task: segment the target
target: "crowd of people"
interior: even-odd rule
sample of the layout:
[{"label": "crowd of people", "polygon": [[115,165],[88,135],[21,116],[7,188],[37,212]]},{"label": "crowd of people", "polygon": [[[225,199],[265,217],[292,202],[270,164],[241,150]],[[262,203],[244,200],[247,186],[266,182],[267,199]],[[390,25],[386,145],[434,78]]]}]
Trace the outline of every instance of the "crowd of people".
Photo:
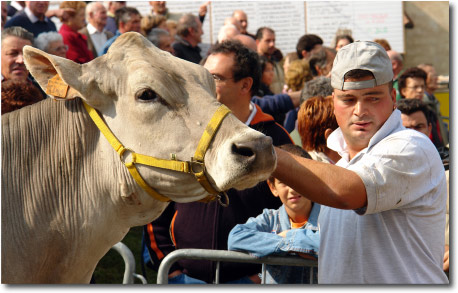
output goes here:
[{"label": "crowd of people", "polygon": [[[125,1],[86,2],[82,1],[62,1],[58,9],[48,10],[49,1],[2,1],[1,69],[2,77],[2,115],[45,99],[46,95],[29,74],[23,62],[22,48],[27,45],[82,64],[106,53],[117,37],[126,32],[140,32],[155,46],[179,58],[202,65],[213,77],[216,87],[216,99],[227,106],[241,122],[271,137],[277,154],[277,167],[271,178],[250,189],[227,191],[231,205],[224,207],[215,202],[171,203],[159,218],[144,226],[143,259],[150,269],[157,270],[166,255],[177,249],[194,248],[244,251],[257,256],[292,254],[318,260],[318,279],[309,280],[309,270],[291,267],[268,266],[267,283],[375,283],[379,284],[448,283],[449,259],[448,216],[448,128],[442,119],[438,101],[434,94],[438,87],[438,77],[433,65],[426,62],[415,67],[404,68],[402,54],[392,50],[387,40],[355,41],[349,33],[336,35],[332,47],[324,46],[321,36],[308,34],[298,37],[296,52],[282,52],[276,47],[275,29],[266,26],[258,28],[254,34],[249,32],[247,13],[235,9],[218,31],[218,39],[206,53],[200,48],[209,1],[193,13],[175,13],[168,10],[165,1],[150,1],[151,11],[145,16]],[[215,263],[209,261],[181,260],[173,265],[169,275],[170,284],[211,284],[215,278]],[[261,282],[260,265],[222,262],[220,269],[221,283],[248,284]],[[58,31],[52,17],[58,17],[62,24]]]}]

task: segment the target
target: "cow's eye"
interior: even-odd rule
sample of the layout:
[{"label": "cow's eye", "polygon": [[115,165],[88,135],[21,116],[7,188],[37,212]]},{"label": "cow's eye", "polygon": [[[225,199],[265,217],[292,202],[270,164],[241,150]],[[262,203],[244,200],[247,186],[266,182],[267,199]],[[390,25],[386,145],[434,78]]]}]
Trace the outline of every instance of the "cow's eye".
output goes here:
[{"label": "cow's eye", "polygon": [[144,89],[137,92],[136,97],[137,100],[145,102],[152,101],[154,101],[161,98],[156,92],[150,89]]}]

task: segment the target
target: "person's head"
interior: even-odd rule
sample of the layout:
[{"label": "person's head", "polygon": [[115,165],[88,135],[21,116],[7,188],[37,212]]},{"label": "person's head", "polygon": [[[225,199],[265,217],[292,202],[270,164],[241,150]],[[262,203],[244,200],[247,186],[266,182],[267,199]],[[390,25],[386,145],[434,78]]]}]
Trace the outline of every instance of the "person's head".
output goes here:
[{"label": "person's head", "polygon": [[27,45],[33,46],[34,40],[34,35],[22,27],[10,27],[3,30],[1,34],[1,73],[5,80],[9,80],[10,79],[20,81],[25,81],[27,78],[29,73],[24,63],[23,54],[23,47]]},{"label": "person's head", "polygon": [[136,8],[132,7],[124,6],[126,7],[122,7],[115,12],[115,19],[118,29],[121,33],[129,32],[131,31],[140,33],[141,29],[141,16],[139,12]]},{"label": "person's head", "polygon": [[323,45],[323,41],[319,36],[312,34],[304,34],[298,41],[296,47],[296,52],[299,59],[303,58],[308,59],[310,56],[310,54],[317,50]]},{"label": "person's head", "polygon": [[402,99],[397,102],[397,109],[401,111],[401,115],[402,121],[404,127],[416,130],[424,134],[429,137],[431,133],[432,127],[431,121],[429,121],[431,115],[430,111],[427,106],[423,101],[416,99]]},{"label": "person's head", "polygon": [[141,33],[145,36],[146,36],[150,33],[152,29],[157,28],[168,30],[167,21],[166,17],[163,15],[148,15],[141,18]]},{"label": "person's head", "polygon": [[306,82],[305,83],[301,92],[300,102],[301,104],[305,101],[312,97],[316,96],[320,96],[325,97],[331,95],[332,95],[333,89],[331,85],[331,79],[327,77],[323,76],[319,76]]},{"label": "person's head", "polygon": [[219,41],[217,42],[222,42],[222,41],[234,38],[236,35],[240,34],[240,33],[236,26],[235,26],[231,24],[227,24],[223,26],[222,26],[219,31],[217,40]]},{"label": "person's head", "polygon": [[63,14],[60,18],[61,22],[65,24],[70,27],[73,31],[77,31],[84,27],[86,24],[85,19],[85,15],[86,3],[83,1],[62,1],[59,7],[59,8],[63,9],[66,8],[70,8],[74,9],[74,12]]},{"label": "person's head", "polygon": [[260,64],[262,73],[261,82],[268,86],[272,84],[274,77],[274,62],[265,56],[260,56]]},{"label": "person's head", "polygon": [[291,52],[287,54],[286,55],[283,59],[283,69],[285,73],[287,72],[291,63],[292,62],[299,59],[297,56],[296,52]]},{"label": "person's head", "polygon": [[85,18],[86,16],[86,21],[96,28],[99,32],[103,31],[107,21],[107,10],[104,5],[100,2],[90,2],[86,7],[86,12]]},{"label": "person's head", "polygon": [[[306,60],[302,59],[298,59],[291,62],[289,66],[287,71],[285,71],[285,83],[290,90],[294,91],[298,91],[303,89],[305,82],[313,79],[310,69],[309,64]],[[295,52],[293,56],[296,56]]]},{"label": "person's head", "polygon": [[[307,198],[297,192],[293,189],[274,177],[270,177],[267,181],[267,183],[271,191],[274,196],[279,198],[283,204],[288,215],[294,222],[301,222],[306,220],[310,212],[312,206],[312,202]],[[289,144],[279,146],[279,148],[292,154],[304,158],[311,159],[310,155],[300,147],[296,145]]]},{"label": "person's head", "polygon": [[399,91],[402,98],[409,99],[418,99],[422,100],[426,87],[426,83],[427,75],[425,71],[417,67],[413,67],[405,70],[399,78],[398,83]]},{"label": "person's head", "polygon": [[21,108],[35,103],[44,99],[39,89],[27,80],[14,80],[10,79],[1,82],[1,113],[2,115]]},{"label": "person's head", "polygon": [[182,16],[179,20],[177,26],[177,35],[189,42],[193,46],[197,46],[201,41],[201,37],[203,34],[202,25],[198,17],[190,13],[189,13]]},{"label": "person's head", "polygon": [[431,64],[425,64],[423,63],[417,66],[417,67],[423,70],[427,73],[426,86],[426,91],[431,94],[432,94],[437,90],[438,86],[438,76],[436,71],[433,65]]},{"label": "person's head", "polygon": [[375,39],[374,42],[379,44],[387,51],[391,50],[391,47],[389,43],[386,39]]},{"label": "person's head", "polygon": [[30,10],[34,16],[41,20],[44,20],[46,12],[47,12],[49,5],[49,1],[26,1],[26,5]]},{"label": "person's head", "polygon": [[335,49],[336,51],[340,50],[340,48],[344,46],[354,42],[353,38],[349,35],[339,35],[337,36],[336,37],[336,42]]},{"label": "person's head", "polygon": [[172,39],[170,35],[166,30],[158,28],[153,28],[147,36],[147,39],[151,41],[155,46],[164,51],[170,52],[173,56],[174,50],[172,46],[173,39]]},{"label": "person's head", "polygon": [[325,47],[321,47],[310,55],[309,63],[311,71],[314,76],[329,76],[332,68],[334,59],[336,55],[336,51],[333,49]]},{"label": "person's head", "polygon": [[303,148],[307,151],[314,151],[326,153],[328,149],[327,146],[327,138],[338,126],[334,113],[333,100],[332,96],[323,97],[321,96],[314,96],[302,103],[298,112],[297,127],[301,140]]},{"label": "person's head", "polygon": [[393,50],[388,50],[387,53],[391,61],[393,72],[395,77],[402,71],[403,67],[403,59],[401,55],[397,52]]},{"label": "person's head", "polygon": [[126,1],[108,1],[107,11],[113,14],[115,14],[116,10],[120,9],[121,8],[126,6]]},{"label": "person's head", "polygon": [[256,37],[256,39],[257,51],[259,55],[271,56],[274,53],[275,49],[275,32],[270,28],[266,27],[262,27],[257,30]]},{"label": "person's head", "polygon": [[331,75],[331,84],[334,89],[333,94],[335,116],[344,138],[351,158],[355,156],[358,152],[367,147],[371,138],[383,125],[390,116],[395,108],[396,96],[396,91],[393,87],[393,74],[391,62],[384,48],[375,42],[363,41],[357,41],[339,49],[335,58]]},{"label": "person's head", "polygon": [[229,17],[225,19],[224,24],[225,25],[231,25],[235,26],[235,27],[240,34],[242,29],[240,21],[239,20],[233,17]]},{"label": "person's head", "polygon": [[155,14],[165,15],[167,11],[166,2],[167,1],[149,1],[150,6],[151,4],[152,9]]},{"label": "person's head", "polygon": [[243,34],[247,34],[247,29],[248,25],[247,16],[245,12],[241,10],[235,10],[232,15],[232,17],[233,17],[239,21],[241,28],[240,32]]},{"label": "person's head", "polygon": [[212,47],[206,60],[204,67],[212,74],[215,79],[216,87],[217,100],[229,107],[240,120],[236,112],[241,107],[249,107],[252,96],[258,91],[261,78],[261,71],[258,54],[254,51],[246,47],[236,40],[227,40]]},{"label": "person's head", "polygon": [[35,39],[34,43],[37,48],[50,54],[56,55],[61,57],[66,58],[66,54],[68,50],[68,46],[64,44],[62,35],[53,31],[48,32],[44,32],[39,34]]},{"label": "person's head", "polygon": [[256,42],[253,38],[243,34],[238,34],[233,37],[233,39],[240,41],[244,46],[256,52],[257,50]]}]

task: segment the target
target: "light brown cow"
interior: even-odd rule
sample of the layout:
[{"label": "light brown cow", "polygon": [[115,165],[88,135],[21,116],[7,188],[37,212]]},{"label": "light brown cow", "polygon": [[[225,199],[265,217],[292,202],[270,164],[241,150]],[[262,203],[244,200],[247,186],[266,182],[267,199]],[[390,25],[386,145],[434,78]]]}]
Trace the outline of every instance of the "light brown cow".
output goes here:
[{"label": "light brown cow", "polygon": [[[27,67],[43,89],[52,92],[50,79],[56,78],[62,83],[53,89],[68,85],[64,94],[66,101],[55,101],[49,98],[39,103],[2,116],[2,283],[88,283],[99,260],[114,244],[123,239],[130,227],[147,224],[159,216],[168,204],[150,197],[133,178],[116,152],[92,121],[83,105],[83,101],[98,110],[108,127],[120,142],[137,153],[167,159],[174,153],[177,160],[188,161],[193,156],[199,141],[213,115],[221,105],[215,100],[215,86],[211,75],[203,67],[176,58],[152,46],[150,42],[137,33],[125,33],[118,38],[105,55],[83,65],[27,47],[23,50]],[[219,191],[235,188],[244,189],[266,179],[275,167],[276,161],[270,138],[251,129],[229,114],[222,122],[205,155],[206,173],[210,184]],[[162,195],[174,201],[185,202],[200,200],[208,196],[207,192],[192,174],[141,165],[137,169],[146,183]]]}]

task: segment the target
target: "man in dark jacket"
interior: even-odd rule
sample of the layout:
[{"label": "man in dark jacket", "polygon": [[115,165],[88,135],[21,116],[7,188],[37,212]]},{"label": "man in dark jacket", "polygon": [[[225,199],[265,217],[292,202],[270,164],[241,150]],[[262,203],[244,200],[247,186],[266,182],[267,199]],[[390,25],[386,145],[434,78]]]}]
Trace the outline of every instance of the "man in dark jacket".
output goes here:
[{"label": "man in dark jacket", "polygon": [[[147,244],[152,266],[156,271],[164,256],[176,249],[191,248],[226,250],[229,232],[236,224],[245,223],[248,218],[259,215],[264,208],[276,209],[282,204],[278,199],[272,195],[265,181],[252,188],[240,191],[232,189],[227,192],[230,203],[228,207],[222,207],[216,201],[207,204],[198,202],[182,204],[178,203],[171,203],[161,216],[153,222],[145,226],[145,235],[144,240]],[[260,107],[251,102],[251,98],[259,87],[261,76],[259,58],[255,52],[244,47],[240,42],[230,40],[221,43],[212,48],[204,66],[213,75],[216,85],[217,100],[229,107],[237,118],[251,127],[271,137],[274,145],[279,145],[293,143],[285,129],[278,125],[270,115],[263,113]],[[169,284],[186,283],[212,283],[215,278],[215,263],[209,261],[181,260],[172,266],[169,276]],[[221,283],[259,283],[260,265],[232,263],[222,262],[220,269],[220,277]]]},{"label": "man in dark jacket", "polygon": [[185,14],[179,19],[177,26],[177,35],[175,36],[176,40],[172,45],[173,48],[177,57],[198,64],[202,58],[200,54],[201,50],[198,44],[201,43],[201,36],[203,35],[202,24],[198,17],[192,14]]}]

